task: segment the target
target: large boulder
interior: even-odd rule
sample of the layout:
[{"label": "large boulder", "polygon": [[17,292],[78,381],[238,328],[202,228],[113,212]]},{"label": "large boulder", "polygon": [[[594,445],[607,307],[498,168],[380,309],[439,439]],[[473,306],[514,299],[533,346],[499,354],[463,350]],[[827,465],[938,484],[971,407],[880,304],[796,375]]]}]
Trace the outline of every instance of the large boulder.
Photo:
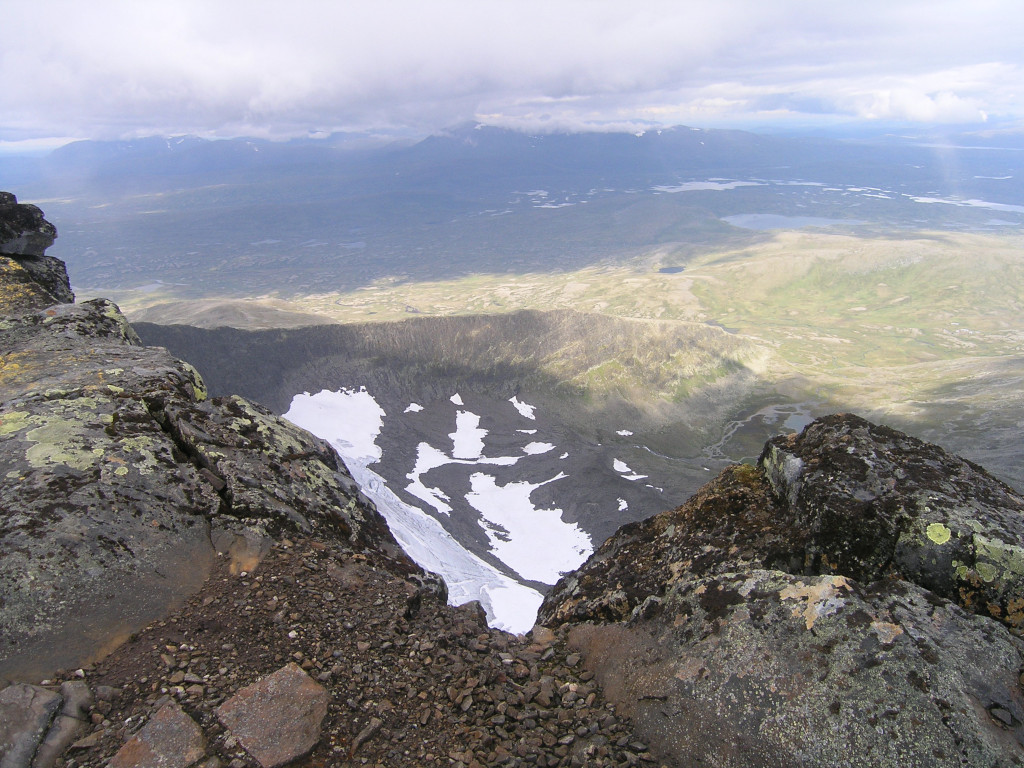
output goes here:
[{"label": "large boulder", "polygon": [[822,418],[800,434],[774,438],[766,446],[759,462],[776,495],[784,499],[787,512],[783,525],[807,533],[803,568],[805,572],[843,574],[865,582],[888,576],[906,579],[960,604],[966,609],[993,617],[1019,632],[1024,626],[1024,498],[974,464],[901,432],[847,414]]},{"label": "large boulder", "polygon": [[1016,549],[1024,538],[1024,504],[1019,496],[978,467],[913,438],[845,414],[817,420],[800,435],[770,440],[757,466],[733,466],[699,491],[685,506],[620,529],[579,570],[559,581],[540,609],[541,623],[571,625],[570,637],[613,700],[630,715],[666,765],[775,766],[888,765],[1011,766],[1024,762],[1024,643],[1019,637],[1020,586]]},{"label": "large boulder", "polygon": [[0,294],[4,314],[24,303],[26,298],[35,294],[48,303],[74,301],[64,262],[45,254],[45,250],[56,240],[56,228],[43,218],[42,210],[33,205],[19,204],[13,194],[0,191],[0,270],[3,274],[3,289]]}]

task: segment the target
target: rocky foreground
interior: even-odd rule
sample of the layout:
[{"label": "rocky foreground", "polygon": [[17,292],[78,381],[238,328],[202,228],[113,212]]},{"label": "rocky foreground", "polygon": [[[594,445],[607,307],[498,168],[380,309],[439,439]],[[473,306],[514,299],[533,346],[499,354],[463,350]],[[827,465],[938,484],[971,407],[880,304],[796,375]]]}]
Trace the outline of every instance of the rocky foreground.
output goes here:
[{"label": "rocky foreground", "polygon": [[621,529],[577,572],[566,575],[544,602],[538,627],[525,639],[489,630],[476,606],[447,607],[444,586],[406,558],[329,446],[243,398],[207,399],[196,371],[157,348],[143,348],[117,308],[104,300],[74,304],[62,263],[44,254],[56,233],[37,209],[0,195],[0,766],[384,766],[833,766],[1008,766],[1024,764],[1024,499],[980,468],[911,437],[843,414],[769,442],[757,466],[733,466],[684,506]]}]

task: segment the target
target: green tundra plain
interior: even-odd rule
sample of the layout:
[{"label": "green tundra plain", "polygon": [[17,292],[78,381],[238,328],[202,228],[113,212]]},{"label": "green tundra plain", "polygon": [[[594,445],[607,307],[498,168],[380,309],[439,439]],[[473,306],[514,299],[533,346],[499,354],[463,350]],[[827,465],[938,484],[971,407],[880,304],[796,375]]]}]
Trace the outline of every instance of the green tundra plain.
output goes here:
[{"label": "green tundra plain", "polygon": [[559,381],[562,397],[596,426],[620,421],[627,409],[649,447],[686,459],[750,459],[780,426],[799,427],[808,417],[838,410],[853,411],[961,452],[1018,487],[1024,487],[1020,442],[1024,415],[1024,236],[933,231],[861,236],[795,229],[696,254],[665,247],[577,270],[519,274],[482,274],[437,281],[380,280],[354,291],[238,300],[232,298],[177,301],[158,292],[116,295],[132,319],[210,327],[226,325],[245,328],[292,327],[323,323],[408,326],[430,318],[449,317],[454,334],[458,317],[563,310],[557,322],[584,328],[594,315],[617,319],[616,341],[607,345],[573,344],[571,328],[535,355],[487,335],[487,349],[472,350],[474,334],[460,334],[457,346],[438,342],[439,354],[454,361],[527,356],[546,381]]}]

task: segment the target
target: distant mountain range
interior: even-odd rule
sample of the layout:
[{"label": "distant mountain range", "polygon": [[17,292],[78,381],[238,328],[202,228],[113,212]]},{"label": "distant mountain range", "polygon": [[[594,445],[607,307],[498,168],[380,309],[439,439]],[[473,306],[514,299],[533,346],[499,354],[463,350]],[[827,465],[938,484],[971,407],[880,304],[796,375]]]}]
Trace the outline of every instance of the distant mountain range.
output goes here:
[{"label": "distant mountain range", "polygon": [[607,260],[620,261],[659,247],[682,263],[695,248],[749,239],[773,221],[750,216],[784,216],[774,226],[809,223],[833,227],[995,229],[1021,226],[1024,216],[1024,178],[1017,172],[1023,147],[1019,140],[961,137],[951,140],[886,137],[865,141],[765,136],[739,131],[680,128],[643,133],[531,134],[469,124],[415,143],[378,144],[363,136],[277,143],[250,139],[211,141],[191,137],[72,143],[42,158],[0,158],[0,177],[25,200],[44,201],[50,216],[63,224],[55,252],[68,263],[81,293],[161,288],[169,297],[284,295],[357,288],[381,279],[424,280],[471,274],[571,269]]}]

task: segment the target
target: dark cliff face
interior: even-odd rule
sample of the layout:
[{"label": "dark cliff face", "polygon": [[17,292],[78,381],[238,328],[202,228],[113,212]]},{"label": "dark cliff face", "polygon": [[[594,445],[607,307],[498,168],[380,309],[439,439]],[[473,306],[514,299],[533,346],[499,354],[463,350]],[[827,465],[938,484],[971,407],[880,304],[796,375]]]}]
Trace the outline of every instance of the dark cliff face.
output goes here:
[{"label": "dark cliff face", "polygon": [[767,444],[757,466],[737,466],[725,471],[682,507],[620,530],[581,568],[558,583],[539,611],[541,623],[573,626],[570,635],[612,697],[639,722],[641,732],[664,752],[691,755],[696,765],[904,765],[921,759],[932,765],[1018,765],[1024,757],[1024,717],[1022,617],[1024,606],[1024,499],[975,465],[906,435],[850,415],[834,415],[811,423],[802,434],[776,438]]},{"label": "dark cliff face", "polygon": [[44,674],[57,668],[79,666],[152,620],[161,617],[202,584],[217,553],[236,557],[240,568],[251,567],[276,532],[320,532],[352,549],[391,560],[395,569],[409,573],[417,570],[395,543],[383,519],[361,495],[331,446],[238,396],[209,401],[197,371],[158,348],[144,348],[116,306],[103,299],[77,304],[59,302],[72,298],[63,264],[40,251],[53,241],[54,229],[34,206],[18,206],[9,195],[0,200],[0,279],[2,359],[0,366],[0,602],[0,678]]}]

